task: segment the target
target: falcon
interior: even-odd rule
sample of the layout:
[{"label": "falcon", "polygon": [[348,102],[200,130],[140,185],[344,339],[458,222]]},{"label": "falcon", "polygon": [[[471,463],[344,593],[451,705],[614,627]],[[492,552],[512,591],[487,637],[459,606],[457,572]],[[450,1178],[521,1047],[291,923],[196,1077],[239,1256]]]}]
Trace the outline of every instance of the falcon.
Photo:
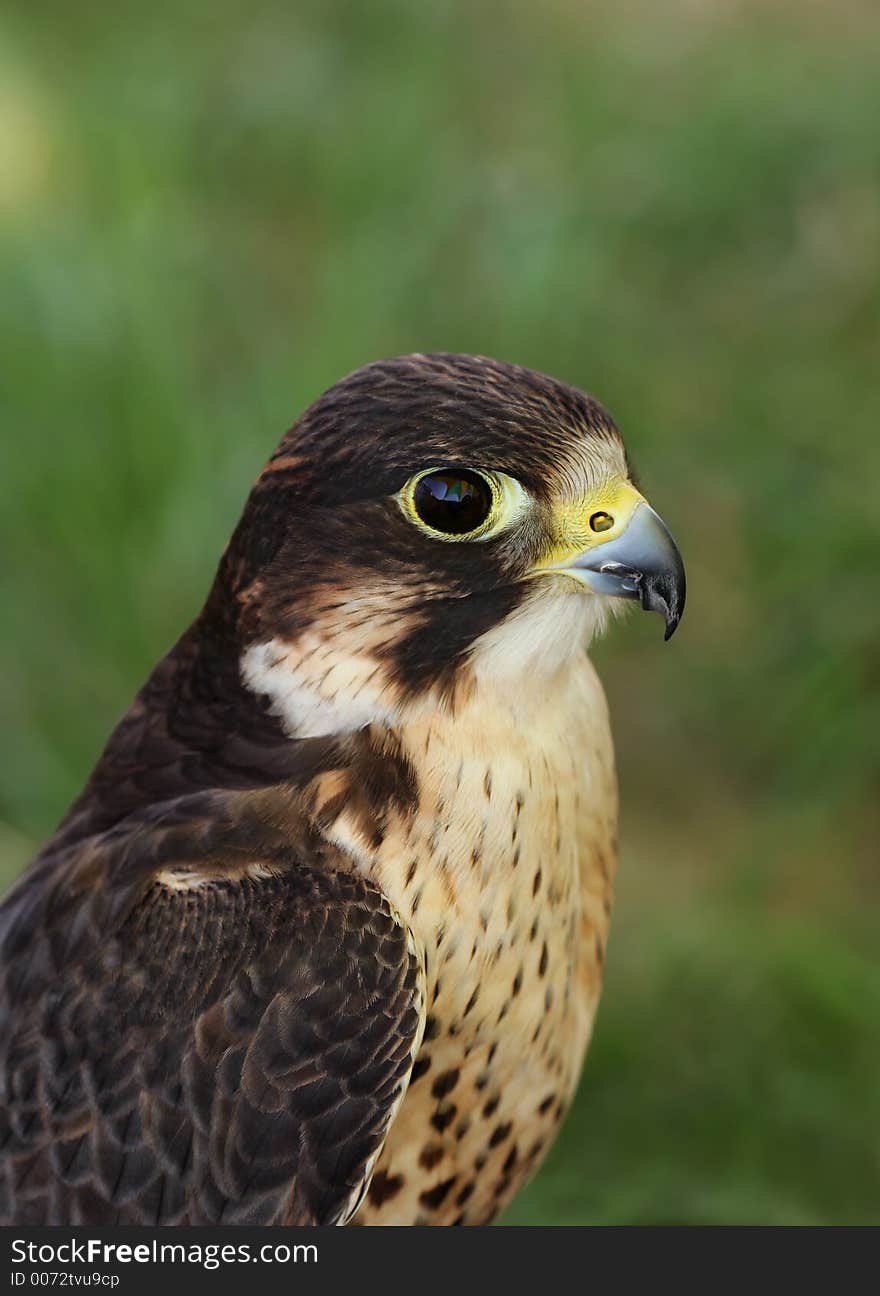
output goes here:
[{"label": "falcon", "polygon": [[669,638],[685,607],[683,563],[667,528],[633,483],[623,442],[611,418],[591,396],[525,368],[465,355],[413,355],[365,366],[323,394],[286,434],[253,488],[200,615],[154,670],[109,740],[81,795],[0,908],[0,1219],[18,1224],[487,1224],[541,1163],[575,1092],[600,992],[615,869],[617,794],[606,702],[585,648],[628,600],[661,614]]}]

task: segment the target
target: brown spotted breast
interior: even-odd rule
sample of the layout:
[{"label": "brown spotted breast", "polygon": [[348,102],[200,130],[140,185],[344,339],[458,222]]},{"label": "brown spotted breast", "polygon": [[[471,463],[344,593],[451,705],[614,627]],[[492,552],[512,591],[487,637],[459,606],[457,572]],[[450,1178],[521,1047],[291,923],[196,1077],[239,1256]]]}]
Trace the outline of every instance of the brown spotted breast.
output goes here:
[{"label": "brown spotted breast", "polygon": [[427,966],[427,1017],[424,1039],[401,1107],[386,1141],[356,1221],[363,1224],[480,1224],[491,1220],[537,1168],[557,1131],[577,1084],[600,990],[612,897],[617,803],[612,747],[604,694],[589,660],[579,652],[554,676],[515,696],[482,684],[450,714],[434,712],[408,724],[399,736],[418,779],[418,810],[391,821],[379,845],[363,840],[356,817],[343,810],[328,831],[379,885],[414,932]]}]

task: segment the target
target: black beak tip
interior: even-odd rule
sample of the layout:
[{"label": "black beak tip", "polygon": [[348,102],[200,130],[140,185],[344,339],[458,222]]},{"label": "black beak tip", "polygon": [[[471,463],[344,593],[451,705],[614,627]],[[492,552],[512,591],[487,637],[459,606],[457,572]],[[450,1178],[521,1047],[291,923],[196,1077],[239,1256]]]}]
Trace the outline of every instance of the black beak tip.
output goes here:
[{"label": "black beak tip", "polygon": [[663,616],[665,623],[664,643],[670,639],[679,625],[683,614],[685,601],[685,587],[683,571],[677,571],[671,575],[666,573],[644,579],[641,586],[641,600],[643,609],[658,612]]}]

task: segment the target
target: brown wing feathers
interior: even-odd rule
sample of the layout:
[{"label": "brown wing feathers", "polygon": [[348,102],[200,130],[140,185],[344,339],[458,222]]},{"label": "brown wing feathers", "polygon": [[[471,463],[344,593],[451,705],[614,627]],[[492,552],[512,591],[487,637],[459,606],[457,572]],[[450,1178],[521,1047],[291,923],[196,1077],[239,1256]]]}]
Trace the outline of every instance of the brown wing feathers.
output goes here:
[{"label": "brown wing feathers", "polygon": [[[45,862],[23,880],[4,905],[0,955],[4,969],[0,1022],[4,1092],[0,1115],[0,1221],[22,1223],[332,1223],[342,1219],[358,1195],[408,1078],[420,1024],[421,971],[407,934],[375,887],[324,859],[304,863],[305,839],[291,849],[271,829],[255,835],[254,824],[273,822],[271,797],[264,793],[202,796],[187,810],[181,805],[162,823],[135,822]],[[289,808],[282,799],[273,816],[288,818],[287,841],[309,836],[289,824]],[[256,877],[243,866],[248,856],[260,866]],[[157,866],[177,885],[156,881]]]}]

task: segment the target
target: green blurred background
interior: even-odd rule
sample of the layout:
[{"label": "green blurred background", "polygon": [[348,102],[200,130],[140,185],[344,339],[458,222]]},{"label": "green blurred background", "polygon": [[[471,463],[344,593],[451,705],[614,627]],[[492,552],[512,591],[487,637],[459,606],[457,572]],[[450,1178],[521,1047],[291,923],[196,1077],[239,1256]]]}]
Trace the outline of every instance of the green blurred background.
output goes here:
[{"label": "green blurred background", "polygon": [[605,997],[578,1103],[548,1164],[505,1217],[509,1223],[653,1222],[854,1223],[880,1219],[880,971],[877,966],[880,478],[880,10],[867,0],[473,3],[89,3],[7,1],[0,24],[0,212],[2,405],[0,878],[6,883],[56,824],[138,684],[197,610],[252,477],[300,408],[344,373],[372,358],[421,348],[482,352],[543,369],[595,392],[618,417],[645,489],[675,531],[689,567],[689,613],[667,648],[654,618],[632,618],[597,649],[614,716],[622,787],[622,867]]}]

